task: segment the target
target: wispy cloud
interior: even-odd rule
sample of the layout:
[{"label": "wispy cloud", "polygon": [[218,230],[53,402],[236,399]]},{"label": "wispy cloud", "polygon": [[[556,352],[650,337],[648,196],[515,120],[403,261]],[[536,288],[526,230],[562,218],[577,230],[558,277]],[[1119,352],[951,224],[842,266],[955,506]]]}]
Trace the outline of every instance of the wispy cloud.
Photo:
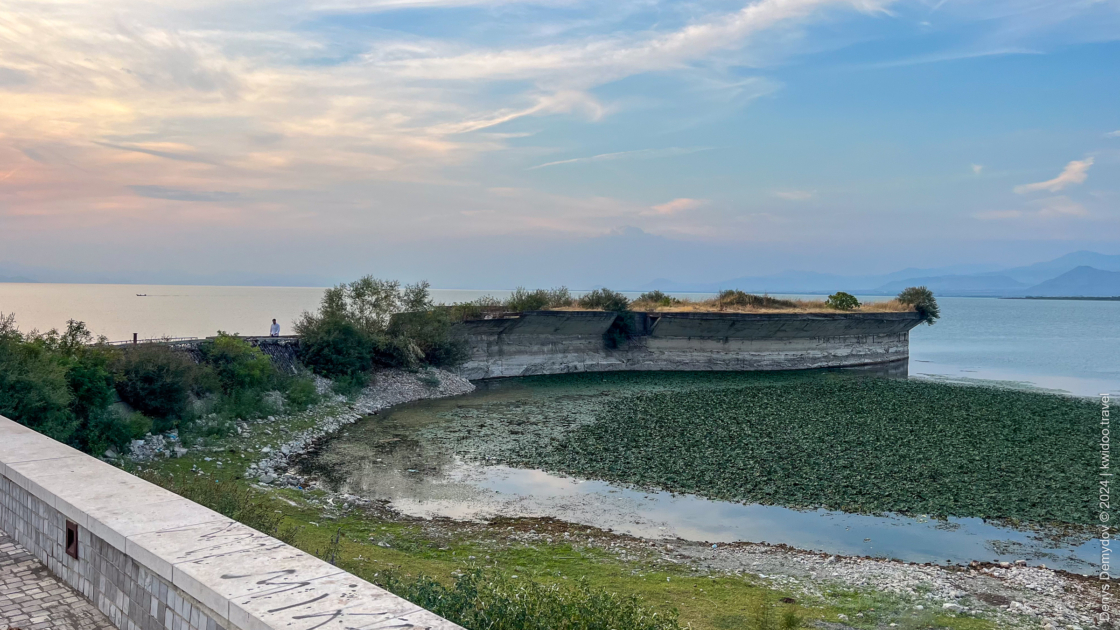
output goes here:
[{"label": "wispy cloud", "polygon": [[797,190],[782,190],[772,192],[772,196],[791,201],[805,201],[811,199],[815,196],[815,191]]},{"label": "wispy cloud", "polygon": [[983,170],[984,166],[979,164],[972,164],[971,167],[972,172],[976,175],[980,175]]},{"label": "wispy cloud", "polygon": [[671,157],[691,154],[712,149],[712,147],[672,147],[659,149],[646,149],[600,154],[591,156],[548,162],[531,167],[526,170],[532,170],[561,165],[578,163],[623,160],[641,160]]},{"label": "wispy cloud", "polygon": [[987,211],[976,213],[973,217],[982,220],[1048,219],[1063,217],[1082,217],[1089,216],[1090,212],[1081,204],[1065,196],[1055,196],[1030,202],[1031,207],[1037,209],[1023,210],[1003,210]]},{"label": "wispy cloud", "polygon": [[688,198],[678,198],[668,202],[651,207],[652,214],[661,215],[673,215],[682,212],[695,209],[705,204],[704,200]]},{"label": "wispy cloud", "polygon": [[1104,137],[1109,138],[1120,138],[1120,130],[1116,130],[1118,131],[1115,131],[1104,134]]},{"label": "wispy cloud", "polygon": [[870,64],[870,68],[889,68],[954,61],[984,57],[1015,55],[1042,55],[1045,51],[1014,47],[976,50],[951,51]]},{"label": "wispy cloud", "polygon": [[155,185],[133,185],[128,187],[139,196],[157,199],[180,201],[209,202],[223,202],[236,200],[240,197],[239,193],[219,191],[201,191],[178,189]]},{"label": "wispy cloud", "polygon": [[1016,186],[1013,191],[1018,194],[1041,191],[1057,192],[1070,185],[1083,183],[1087,178],[1087,172],[1094,162],[1094,158],[1090,157],[1083,160],[1075,160],[1068,163],[1060,175],[1054,178],[1046,181]]}]

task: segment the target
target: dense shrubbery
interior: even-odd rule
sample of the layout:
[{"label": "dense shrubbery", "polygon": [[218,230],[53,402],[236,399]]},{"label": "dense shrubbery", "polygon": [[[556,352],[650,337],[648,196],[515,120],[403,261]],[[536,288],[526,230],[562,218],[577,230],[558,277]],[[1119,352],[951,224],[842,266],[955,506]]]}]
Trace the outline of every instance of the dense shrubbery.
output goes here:
[{"label": "dense shrubbery", "polygon": [[848,293],[842,291],[833,294],[828,297],[826,301],[826,306],[833,309],[846,311],[855,309],[860,307],[860,302],[856,297]]},{"label": "dense shrubbery", "polygon": [[117,351],[113,370],[117,377],[116,388],[121,400],[145,415],[162,420],[157,430],[165,429],[184,417],[189,409],[190,397],[200,379],[198,366],[184,353],[175,351],[166,345],[154,344],[145,344],[123,351]]},{"label": "dense shrubbery", "polygon": [[300,335],[300,359],[312,370],[336,381],[343,389],[358,389],[368,381],[369,371],[376,367],[394,367],[413,370],[429,365],[438,367],[458,364],[467,357],[466,340],[455,334],[453,328],[454,314],[451,309],[432,305],[426,281],[402,287],[398,282],[381,280],[368,276],[354,282],[326,290],[317,313],[305,312],[295,326],[296,333]]},{"label": "dense shrubbery", "polygon": [[635,301],[635,303],[647,304],[653,306],[660,306],[667,307],[682,302],[677,298],[675,298],[659,290],[655,290],[643,293]]},{"label": "dense shrubbery", "polygon": [[932,291],[924,286],[919,287],[910,287],[904,290],[898,295],[897,300],[903,304],[910,305],[922,316],[924,321],[929,325],[933,325],[940,316],[938,305]]},{"label": "dense shrubbery", "polygon": [[574,301],[567,287],[562,287],[551,289],[537,289],[530,292],[523,287],[517,287],[507,300],[504,305],[507,310],[513,312],[521,312],[539,310],[551,308],[559,308],[571,306]]},{"label": "dense shrubbery", "polygon": [[98,454],[154,431],[160,432],[179,427],[189,428],[201,413],[217,413],[220,420],[255,417],[278,411],[263,403],[267,391],[281,392],[290,408],[303,409],[319,400],[310,378],[282,375],[265,354],[242,339],[222,333],[199,347],[201,361],[196,363],[188,353],[160,343],[115,348],[95,340],[82,322],[70,321],[65,332],[20,333],[12,316],[0,319],[0,414],[90,453]]},{"label": "dense shrubbery", "polygon": [[776,298],[766,295],[759,295],[747,293],[736,289],[720,291],[718,299],[721,306],[755,307],[760,308],[796,308],[797,304],[793,301]]}]

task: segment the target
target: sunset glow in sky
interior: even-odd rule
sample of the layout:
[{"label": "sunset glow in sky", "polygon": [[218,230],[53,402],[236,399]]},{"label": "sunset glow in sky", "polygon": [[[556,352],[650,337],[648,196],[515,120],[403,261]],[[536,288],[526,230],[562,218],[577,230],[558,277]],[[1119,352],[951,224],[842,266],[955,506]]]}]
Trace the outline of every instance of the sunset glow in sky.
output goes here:
[{"label": "sunset glow in sky", "polygon": [[606,280],[740,276],[795,268],[856,273],[965,262],[1022,264],[1080,249],[1120,254],[1120,0],[617,0],[248,0],[236,2],[140,0],[0,0],[0,266],[115,273],[130,270],[235,279],[237,273],[320,282],[373,273],[461,286],[473,275],[479,286],[587,282],[594,270],[563,272],[573,251],[612,267],[651,257],[629,276],[600,274]]}]

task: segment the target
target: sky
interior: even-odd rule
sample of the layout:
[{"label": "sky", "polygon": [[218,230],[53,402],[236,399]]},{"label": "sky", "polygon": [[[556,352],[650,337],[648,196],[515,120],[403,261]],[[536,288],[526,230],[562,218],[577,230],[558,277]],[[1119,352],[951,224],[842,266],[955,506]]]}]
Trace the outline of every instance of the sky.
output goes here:
[{"label": "sky", "polygon": [[1084,249],[1120,254],[1120,0],[239,0],[0,0],[0,275],[50,269],[63,279],[320,285],[370,274],[445,287],[506,288],[518,285],[637,286],[650,280],[702,281],[796,270],[856,274],[953,265],[1016,266]]}]

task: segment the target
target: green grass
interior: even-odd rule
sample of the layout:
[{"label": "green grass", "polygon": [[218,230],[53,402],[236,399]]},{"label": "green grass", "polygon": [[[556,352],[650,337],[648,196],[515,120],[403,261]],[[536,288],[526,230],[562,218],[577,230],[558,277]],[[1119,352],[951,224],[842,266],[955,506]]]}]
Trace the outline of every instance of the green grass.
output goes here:
[{"label": "green grass", "polygon": [[1091,400],[999,389],[835,375],[810,381],[762,380],[750,386],[633,393],[607,403],[592,423],[550,440],[526,440],[518,452],[506,455],[508,463],[734,501],[870,513],[894,512],[946,516],[1016,519],[1036,523],[1092,524],[1097,406]]}]

